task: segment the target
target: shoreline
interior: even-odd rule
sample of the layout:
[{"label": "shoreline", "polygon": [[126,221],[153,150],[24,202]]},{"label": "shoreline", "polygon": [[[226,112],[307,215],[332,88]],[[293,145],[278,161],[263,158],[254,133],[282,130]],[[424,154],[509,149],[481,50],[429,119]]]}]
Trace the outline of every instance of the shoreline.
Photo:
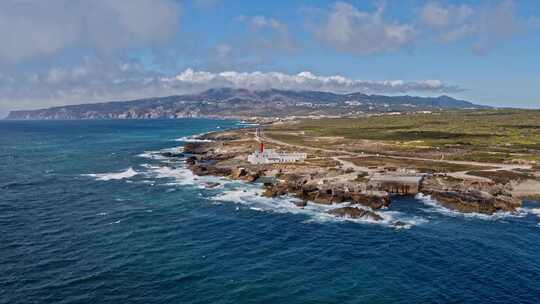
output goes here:
[{"label": "shoreline", "polygon": [[[529,199],[524,196],[517,196],[512,185],[483,181],[479,179],[460,179],[444,174],[422,174],[418,179],[417,189],[407,181],[403,181],[403,176],[390,172],[384,172],[379,175],[371,174],[366,176],[357,168],[345,168],[340,162],[329,164],[329,157],[313,156],[300,163],[253,165],[246,162],[247,155],[256,149],[257,143],[252,135],[253,129],[244,128],[215,131],[191,136],[196,142],[187,142],[181,155],[167,155],[171,157],[185,157],[188,169],[195,175],[219,176],[261,185],[263,196],[272,197],[290,196],[297,199],[296,206],[304,209],[308,204],[325,205],[350,204],[345,207],[337,208],[328,213],[338,217],[366,219],[376,221],[383,220],[375,211],[386,209],[391,205],[391,196],[412,196],[421,195],[435,200],[441,207],[464,214],[477,214],[489,216],[501,213],[517,214],[522,206],[522,202]],[[273,145],[281,149],[290,150],[291,147]],[[393,226],[401,226],[405,224],[398,221]],[[533,195],[540,196],[533,190]],[[333,159],[341,160],[338,156]]]}]

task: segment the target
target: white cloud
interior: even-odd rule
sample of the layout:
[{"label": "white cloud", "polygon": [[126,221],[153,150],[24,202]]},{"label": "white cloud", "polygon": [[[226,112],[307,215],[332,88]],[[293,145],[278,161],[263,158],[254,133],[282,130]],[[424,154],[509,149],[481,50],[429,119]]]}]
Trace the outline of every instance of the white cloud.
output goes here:
[{"label": "white cloud", "polygon": [[468,19],[474,12],[473,8],[469,6],[464,4],[460,5],[453,5],[443,6],[438,2],[431,1],[425,4],[420,10],[420,18],[423,23],[434,28],[441,29],[445,29],[451,26],[458,26]]},{"label": "white cloud", "polygon": [[480,53],[484,53],[489,49],[498,43],[504,40],[509,39],[528,24],[522,24],[516,14],[516,6],[513,0],[503,0],[496,2],[491,2],[487,5],[474,7],[469,5],[445,5],[438,1],[431,1],[427,3],[419,9],[419,19],[420,23],[435,32],[437,39],[443,42],[453,42],[465,38],[469,38],[474,41],[472,47],[473,51]]},{"label": "white cloud", "polygon": [[310,72],[303,72],[296,74],[289,74],[277,72],[249,72],[227,71],[217,73],[188,69],[174,76],[169,76],[147,71],[138,63],[112,63],[88,58],[78,67],[56,67],[36,73],[20,74],[16,76],[0,75],[0,113],[8,110],[46,107],[56,105],[72,104],[113,100],[121,100],[179,94],[195,93],[212,88],[228,87],[255,90],[277,89],[292,90],[315,90],[335,92],[356,92],[390,94],[409,93],[430,94],[449,93],[461,91],[459,87],[448,85],[438,80],[406,81],[398,80],[375,81],[350,79],[340,75],[324,76],[314,74]]},{"label": "white cloud", "polygon": [[335,3],[330,11],[326,13],[321,24],[314,25],[312,30],[315,32],[317,38],[327,45],[341,51],[358,55],[367,55],[389,51],[396,50],[405,46],[411,43],[415,35],[415,30],[412,25],[389,21],[384,19],[384,5],[379,6],[375,12],[368,12],[362,11],[347,3],[341,2]]},{"label": "white cloud", "polygon": [[413,92],[434,93],[447,93],[461,91],[458,87],[445,84],[438,80],[408,81],[399,80],[371,81],[349,79],[341,75],[325,76],[314,75],[312,72],[303,72],[296,74],[288,74],[277,72],[243,72],[229,71],[218,73],[214,73],[202,71],[196,71],[188,69],[183,72],[173,77],[165,77],[160,80],[168,87],[179,87],[194,86],[201,90],[216,87],[225,87],[244,88],[252,90],[280,89],[289,90],[316,90],[336,92],[355,92],[392,94]]},{"label": "white cloud", "polygon": [[297,46],[295,41],[289,32],[288,26],[275,18],[263,16],[247,16],[241,15],[236,18],[237,21],[247,24],[252,34],[249,38],[256,50],[260,51],[277,50],[291,52],[297,51]]},{"label": "white cloud", "polygon": [[174,32],[178,28],[179,6],[172,0],[104,0],[82,1],[59,0],[49,1],[3,0],[0,4],[0,61],[15,63],[35,57],[52,55],[69,48],[87,48],[101,52],[112,52],[120,49],[164,43]]},{"label": "white cloud", "polygon": [[475,29],[469,22],[471,17],[475,12],[473,8],[465,4],[459,5],[452,5],[444,6],[437,2],[432,1],[427,3],[420,9],[419,16],[420,22],[439,33],[439,39],[444,42],[452,42],[462,38],[472,33]]}]

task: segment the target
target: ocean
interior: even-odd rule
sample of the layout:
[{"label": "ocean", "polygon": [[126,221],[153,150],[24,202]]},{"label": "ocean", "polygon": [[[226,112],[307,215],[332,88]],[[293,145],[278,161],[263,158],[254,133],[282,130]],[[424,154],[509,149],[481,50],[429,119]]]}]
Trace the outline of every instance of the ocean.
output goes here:
[{"label": "ocean", "polygon": [[[260,187],[222,178],[193,176],[182,161],[173,161],[159,156],[156,151],[167,149],[177,151],[196,134],[242,126],[239,122],[199,119],[174,120],[84,121],[1,121],[0,129],[0,303],[422,303],[540,303],[540,202],[527,202],[517,214],[463,215],[441,207],[428,197],[393,198],[391,208],[378,212],[385,218],[381,223],[333,218],[325,213],[329,207],[296,208],[290,198],[273,199],[259,197]],[[407,223],[403,229],[396,229],[391,223],[397,220]]]}]

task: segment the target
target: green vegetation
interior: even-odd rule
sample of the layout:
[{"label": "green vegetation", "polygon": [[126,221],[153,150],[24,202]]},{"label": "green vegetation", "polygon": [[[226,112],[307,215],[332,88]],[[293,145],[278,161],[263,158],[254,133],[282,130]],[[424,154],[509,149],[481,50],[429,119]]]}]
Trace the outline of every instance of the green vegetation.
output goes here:
[{"label": "green vegetation", "polygon": [[491,169],[488,167],[470,165],[454,164],[445,162],[402,159],[398,159],[386,157],[357,157],[355,158],[348,158],[347,161],[352,161],[356,166],[371,167],[377,167],[384,168],[391,171],[398,168],[403,169],[413,169],[423,173],[444,173],[474,170]]},{"label": "green vegetation", "polygon": [[528,179],[535,179],[535,177],[531,175],[524,173],[520,173],[511,171],[501,170],[496,171],[473,171],[467,172],[467,174],[481,177],[488,178],[492,180],[497,183],[506,184],[512,181],[522,181]]},{"label": "green vegetation", "polygon": [[[381,147],[375,148],[368,146],[366,142],[385,144],[383,153],[389,154],[431,152],[430,158],[440,158],[444,156],[446,159],[491,162],[501,162],[517,160],[540,161],[540,110],[525,110],[503,109],[505,110],[446,111],[429,114],[386,115],[361,118],[323,119],[310,119],[302,120],[298,123],[272,127],[270,131],[284,141],[292,143],[321,147],[342,144],[351,152],[353,148],[373,152],[380,151]],[[335,138],[331,142],[324,138]]]}]

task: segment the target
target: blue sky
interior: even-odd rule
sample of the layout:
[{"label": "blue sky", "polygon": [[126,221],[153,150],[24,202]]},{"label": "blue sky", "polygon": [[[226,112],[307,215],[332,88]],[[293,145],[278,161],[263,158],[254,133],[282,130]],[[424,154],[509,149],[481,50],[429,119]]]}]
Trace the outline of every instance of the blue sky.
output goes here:
[{"label": "blue sky", "polygon": [[361,91],[374,94],[449,95],[489,105],[540,108],[540,91],[536,88],[540,82],[540,3],[536,1],[499,0],[485,1],[426,1],[422,0],[378,1],[361,0],[341,1],[265,1],[209,0],[178,1],[172,0],[106,0],[84,1],[55,0],[51,1],[5,0],[0,3],[0,82],[0,116],[14,109],[28,109],[76,103],[136,98],[198,92],[211,87],[228,86],[256,89],[277,88],[302,90],[315,89],[339,92]]}]

